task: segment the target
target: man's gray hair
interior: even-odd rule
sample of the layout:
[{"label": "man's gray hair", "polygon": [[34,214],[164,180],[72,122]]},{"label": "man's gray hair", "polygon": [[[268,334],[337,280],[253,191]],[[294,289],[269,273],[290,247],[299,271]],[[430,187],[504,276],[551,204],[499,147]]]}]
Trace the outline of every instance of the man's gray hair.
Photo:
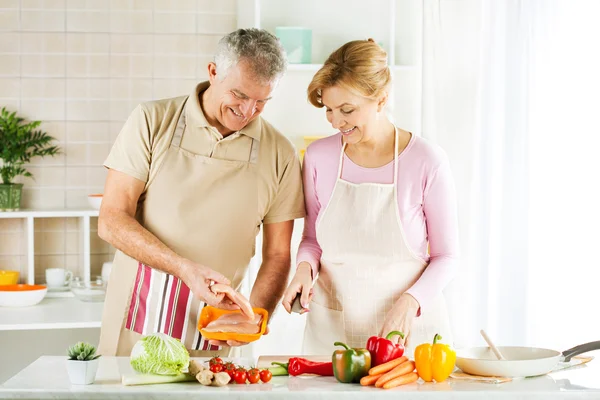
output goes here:
[{"label": "man's gray hair", "polygon": [[215,62],[217,69],[217,77],[221,80],[225,78],[230,68],[236,65],[241,60],[248,62],[250,67],[256,78],[264,82],[271,82],[279,79],[285,72],[287,65],[286,53],[278,38],[272,34],[265,30],[253,28],[247,29],[239,29],[224,36],[218,43],[215,58]]}]

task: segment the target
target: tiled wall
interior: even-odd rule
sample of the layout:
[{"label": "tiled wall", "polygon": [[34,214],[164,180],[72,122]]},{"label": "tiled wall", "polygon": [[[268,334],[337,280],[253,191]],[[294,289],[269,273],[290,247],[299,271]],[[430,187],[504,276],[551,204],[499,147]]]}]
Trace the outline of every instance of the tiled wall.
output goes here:
[{"label": "tiled wall", "polygon": [[[35,160],[28,168],[36,180],[24,179],[23,208],[47,209],[87,207],[87,193],[101,193],[106,175],[102,163],[128,114],[141,101],[187,94],[195,83],[205,78],[207,62],[211,60],[216,43],[223,34],[236,29],[236,0],[0,0],[0,107],[5,106],[31,120],[42,120],[44,130],[58,139],[62,152],[59,156]],[[43,282],[44,267],[67,267],[79,274],[79,231],[77,219],[58,219],[36,220],[36,281]],[[0,219],[0,269],[26,269],[24,221]],[[92,220],[92,274],[99,274],[102,262],[111,258],[112,248],[96,237],[95,230],[96,221]]]}]

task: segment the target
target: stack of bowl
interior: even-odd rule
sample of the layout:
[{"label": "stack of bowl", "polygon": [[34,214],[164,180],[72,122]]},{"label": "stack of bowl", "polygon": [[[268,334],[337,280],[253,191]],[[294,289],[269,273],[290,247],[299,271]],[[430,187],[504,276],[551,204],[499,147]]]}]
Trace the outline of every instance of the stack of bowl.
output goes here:
[{"label": "stack of bowl", "polygon": [[32,306],[39,303],[43,299],[47,292],[47,287],[43,285],[36,285],[18,284],[19,275],[19,271],[10,271],[0,270],[0,307],[21,307]]}]

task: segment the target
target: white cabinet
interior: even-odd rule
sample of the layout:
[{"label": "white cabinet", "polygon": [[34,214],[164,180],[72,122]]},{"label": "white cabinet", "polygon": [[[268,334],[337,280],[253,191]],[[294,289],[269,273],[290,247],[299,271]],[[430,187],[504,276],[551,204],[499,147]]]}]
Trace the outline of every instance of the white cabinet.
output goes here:
[{"label": "white cabinet", "polygon": [[[48,293],[42,302],[34,306],[22,308],[10,308],[0,307],[0,331],[19,330],[55,329],[90,328],[98,328],[100,324],[103,303],[85,303],[73,297],[71,292],[56,294]],[[90,219],[98,216],[98,210],[22,210],[15,212],[0,212],[0,218],[23,219],[25,223],[26,242],[27,268],[24,275],[28,284],[35,284],[35,221],[45,218],[75,218],[79,220],[80,247],[79,251],[80,257],[81,272],[85,281],[90,280],[90,244],[91,238]],[[40,285],[45,282],[36,282]]]},{"label": "white cabinet", "polygon": [[324,110],[315,108],[306,99],[306,89],[314,74],[321,66],[330,53],[348,41],[371,38],[382,45],[387,52],[393,76],[393,87],[388,108],[391,120],[400,127],[420,135],[421,119],[421,84],[422,2],[415,0],[305,0],[301,1],[283,0],[238,0],[238,28],[259,27],[274,33],[277,26],[305,27],[312,30],[312,64],[291,64],[280,84],[273,99],[265,109],[263,116],[301,147],[301,135],[329,135],[335,132],[326,119]]}]

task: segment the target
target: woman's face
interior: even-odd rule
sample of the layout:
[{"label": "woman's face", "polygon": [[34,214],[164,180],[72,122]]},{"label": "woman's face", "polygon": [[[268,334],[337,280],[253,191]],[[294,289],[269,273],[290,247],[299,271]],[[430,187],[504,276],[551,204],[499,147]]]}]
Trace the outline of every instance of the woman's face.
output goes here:
[{"label": "woman's face", "polygon": [[328,121],[332,124],[333,128],[339,130],[342,134],[346,143],[353,144],[368,140],[373,130],[376,126],[382,107],[379,106],[382,100],[373,100],[357,95],[339,84],[331,87],[323,89],[321,95],[321,99],[326,109],[326,114]]}]

